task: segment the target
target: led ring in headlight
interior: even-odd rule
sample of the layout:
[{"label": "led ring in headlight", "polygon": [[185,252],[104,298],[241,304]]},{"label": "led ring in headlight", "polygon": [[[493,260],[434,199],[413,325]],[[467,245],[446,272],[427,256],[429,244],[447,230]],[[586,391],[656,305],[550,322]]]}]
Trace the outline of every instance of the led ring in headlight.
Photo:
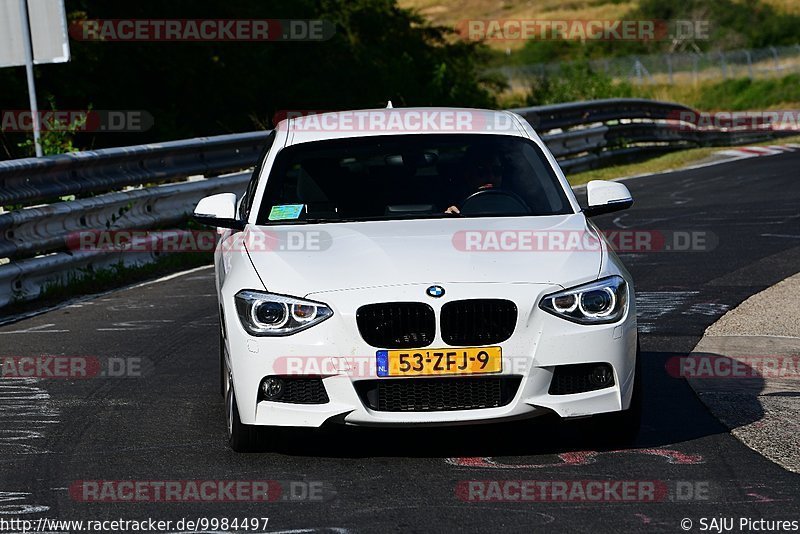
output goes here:
[{"label": "led ring in headlight", "polygon": [[267,301],[256,301],[251,307],[251,320],[253,324],[263,328],[279,328],[284,326],[289,320],[289,312],[287,304],[282,302]]},{"label": "led ring in headlight", "polygon": [[587,317],[606,317],[613,312],[616,304],[616,296],[613,290],[607,286],[603,288],[585,292],[580,294],[578,301],[579,310]]},{"label": "led ring in headlight", "polygon": [[330,317],[334,313],[329,307],[322,303],[306,300],[301,298],[250,290],[243,290],[236,294],[235,298],[236,308],[242,325],[249,334],[256,336],[285,336],[293,334],[315,325]]},{"label": "led ring in headlight", "polygon": [[616,275],[545,296],[540,303],[540,308],[561,318],[582,324],[601,324],[619,321],[624,315],[627,309],[628,298],[627,285],[622,277]]},{"label": "led ring in headlight", "polygon": [[560,313],[566,313],[573,312],[577,308],[578,304],[578,298],[574,294],[569,294],[558,297],[553,298],[552,302],[554,310]]}]

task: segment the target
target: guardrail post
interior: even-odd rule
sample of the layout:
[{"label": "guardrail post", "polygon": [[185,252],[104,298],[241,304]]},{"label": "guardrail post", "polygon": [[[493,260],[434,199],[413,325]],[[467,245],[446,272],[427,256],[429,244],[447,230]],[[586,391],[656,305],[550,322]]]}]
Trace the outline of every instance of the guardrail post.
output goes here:
[{"label": "guardrail post", "polygon": [[15,264],[4,264],[0,266],[0,308],[12,303],[15,299],[17,292],[17,279],[20,273],[20,268]]}]

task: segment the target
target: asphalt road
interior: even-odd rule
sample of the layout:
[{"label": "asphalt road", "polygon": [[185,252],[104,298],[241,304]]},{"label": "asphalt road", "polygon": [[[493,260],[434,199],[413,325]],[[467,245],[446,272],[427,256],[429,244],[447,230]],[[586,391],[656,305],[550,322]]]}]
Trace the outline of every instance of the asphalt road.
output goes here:
[{"label": "asphalt road", "polygon": [[[532,532],[681,532],[681,519],[693,520],[692,531],[699,531],[701,518],[740,518],[800,521],[800,477],[776,466],[736,441],[706,410],[685,382],[664,372],[666,360],[690,352],[708,325],[743,299],[800,270],[800,183],[797,179],[800,153],[789,153],[628,181],[637,204],[629,211],[598,218],[601,228],[684,232],[704,237],[714,250],[641,252],[622,255],[637,283],[646,395],[644,428],[636,449],[607,451],[580,424],[568,428],[533,422],[444,429],[388,430],[345,428],[277,433],[271,438],[276,452],[242,455],[231,452],[225,442],[222,399],[218,393],[217,316],[212,274],[208,268],[167,281],[121,291],[0,328],[0,356],[62,355],[114,360],[107,374],[116,374],[125,361],[128,377],[0,381],[0,520],[14,517],[83,520],[269,517],[268,531],[369,532],[391,531]],[[221,480],[280,480],[286,497],[273,502],[86,502],[68,489],[85,480]],[[456,489],[470,480],[605,481],[653,481],[667,492],[656,502],[465,502]]]}]

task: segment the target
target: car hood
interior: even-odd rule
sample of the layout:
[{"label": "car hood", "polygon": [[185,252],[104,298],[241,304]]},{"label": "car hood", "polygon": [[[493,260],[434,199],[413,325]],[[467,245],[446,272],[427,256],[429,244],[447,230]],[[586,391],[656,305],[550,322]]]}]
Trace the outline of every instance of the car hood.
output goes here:
[{"label": "car hood", "polygon": [[603,252],[594,229],[590,228],[582,214],[533,217],[429,219],[270,226],[247,226],[242,237],[253,265],[268,291],[301,296],[319,292],[404,284],[475,283],[537,283],[567,286],[595,278],[600,270]]}]

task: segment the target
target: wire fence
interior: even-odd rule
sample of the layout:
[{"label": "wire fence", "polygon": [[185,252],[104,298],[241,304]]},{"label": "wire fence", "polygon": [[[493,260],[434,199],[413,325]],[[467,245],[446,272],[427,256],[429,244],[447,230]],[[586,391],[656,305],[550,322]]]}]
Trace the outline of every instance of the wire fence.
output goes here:
[{"label": "wire fence", "polygon": [[[592,60],[588,63],[594,71],[604,73],[617,80],[625,80],[635,85],[655,85],[696,84],[706,81],[748,77],[752,79],[784,76],[788,74],[800,72],[800,43],[793,46],[787,46],[700,53],[691,52],[620,57]],[[554,62],[494,69],[506,77],[510,86],[529,85],[533,79],[545,76],[557,76],[570,62]]]}]

